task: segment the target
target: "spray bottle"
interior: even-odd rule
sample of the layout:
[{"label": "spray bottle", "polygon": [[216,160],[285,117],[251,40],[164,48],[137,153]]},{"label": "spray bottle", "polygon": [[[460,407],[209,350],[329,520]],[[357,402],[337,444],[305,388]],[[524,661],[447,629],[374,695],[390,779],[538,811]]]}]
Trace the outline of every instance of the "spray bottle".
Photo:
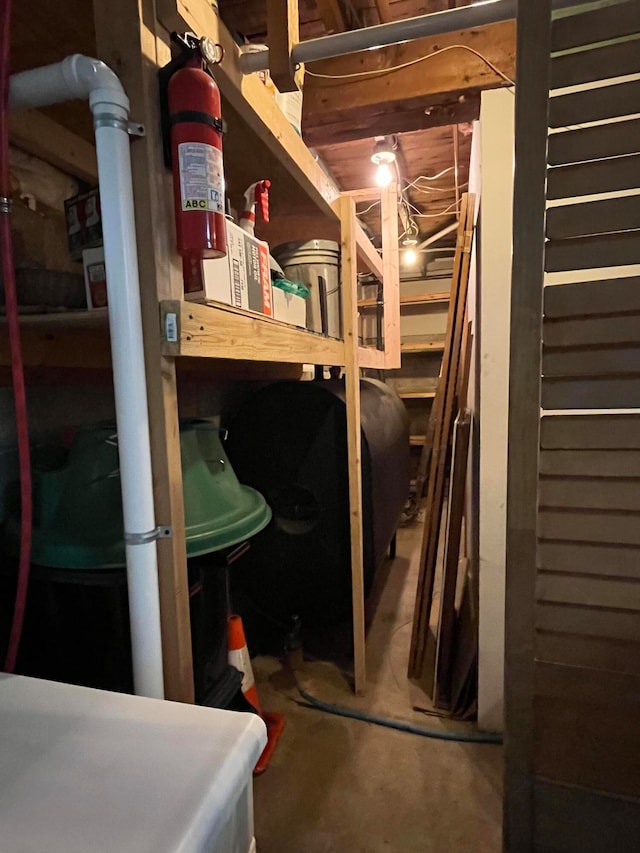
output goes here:
[{"label": "spray bottle", "polygon": [[239,223],[239,227],[249,234],[254,236],[256,216],[256,204],[258,204],[263,221],[269,222],[269,188],[272,183],[268,180],[262,180],[250,185],[244,194],[245,202],[244,209],[240,217]]}]

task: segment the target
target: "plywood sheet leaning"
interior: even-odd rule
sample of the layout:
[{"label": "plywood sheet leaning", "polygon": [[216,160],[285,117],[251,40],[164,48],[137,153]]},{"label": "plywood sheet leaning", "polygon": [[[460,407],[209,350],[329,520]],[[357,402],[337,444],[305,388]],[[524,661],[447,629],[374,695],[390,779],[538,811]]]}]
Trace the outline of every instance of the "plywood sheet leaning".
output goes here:
[{"label": "plywood sheet leaning", "polygon": [[456,620],[455,602],[459,571],[459,564],[466,486],[467,465],[471,427],[471,413],[466,409],[460,412],[455,420],[448,506],[447,511],[447,527],[444,560],[443,579],[440,597],[440,605],[437,635],[437,646],[432,667],[435,671],[434,700],[437,707],[449,707],[450,700],[451,674],[454,652],[454,635]]},{"label": "plywood sheet leaning", "polygon": [[[471,332],[472,322],[466,322],[464,330],[459,360],[456,391],[452,411],[458,414],[454,425],[448,500],[446,514],[443,572],[438,623],[433,638],[431,631],[427,638],[422,667],[422,678],[425,684],[433,687],[433,697],[438,707],[450,707],[448,691],[444,684],[439,702],[437,687],[439,678],[444,681],[450,680],[449,668],[452,664],[455,621],[455,602],[463,518],[467,463],[471,428],[471,414],[467,413],[465,407],[470,372],[473,336]],[[437,672],[440,665],[440,676]]]},{"label": "plywood sheet leaning", "polygon": [[[429,619],[432,601],[439,533],[443,509],[445,483],[448,472],[448,453],[456,410],[458,378],[461,367],[461,350],[465,329],[466,307],[474,218],[475,200],[474,195],[464,194],[462,201],[454,262],[448,323],[441,374],[433,409],[433,428],[427,487],[427,498],[422,543],[421,560],[416,597],[408,673],[410,677],[419,678],[422,674],[429,632]],[[427,433],[427,442],[432,437]]]}]

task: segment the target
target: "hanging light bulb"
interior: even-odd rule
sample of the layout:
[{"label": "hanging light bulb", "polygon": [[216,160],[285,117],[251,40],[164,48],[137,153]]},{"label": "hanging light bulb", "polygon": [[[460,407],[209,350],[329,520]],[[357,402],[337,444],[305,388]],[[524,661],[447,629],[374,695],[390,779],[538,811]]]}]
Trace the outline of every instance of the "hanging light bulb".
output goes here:
[{"label": "hanging light bulb", "polygon": [[377,185],[383,188],[389,186],[393,178],[393,165],[396,160],[396,155],[392,143],[385,138],[380,138],[376,143],[375,150],[370,159],[377,167],[375,178]]},{"label": "hanging light bulb", "polygon": [[391,167],[386,163],[380,163],[377,168],[375,178],[377,185],[383,188],[389,186],[393,177]]},{"label": "hanging light bulb", "polygon": [[418,240],[408,235],[402,242],[404,248],[403,255],[403,261],[405,265],[412,266],[416,263],[418,255],[415,246],[416,248]]}]

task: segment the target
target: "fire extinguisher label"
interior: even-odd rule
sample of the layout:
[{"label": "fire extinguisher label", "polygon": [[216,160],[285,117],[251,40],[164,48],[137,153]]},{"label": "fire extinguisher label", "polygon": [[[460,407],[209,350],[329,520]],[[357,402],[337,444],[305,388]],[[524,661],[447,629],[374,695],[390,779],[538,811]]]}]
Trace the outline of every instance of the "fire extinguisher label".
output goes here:
[{"label": "fire extinguisher label", "polygon": [[224,214],[224,179],[222,153],[217,147],[203,143],[179,143],[178,148],[182,210],[203,210]]}]

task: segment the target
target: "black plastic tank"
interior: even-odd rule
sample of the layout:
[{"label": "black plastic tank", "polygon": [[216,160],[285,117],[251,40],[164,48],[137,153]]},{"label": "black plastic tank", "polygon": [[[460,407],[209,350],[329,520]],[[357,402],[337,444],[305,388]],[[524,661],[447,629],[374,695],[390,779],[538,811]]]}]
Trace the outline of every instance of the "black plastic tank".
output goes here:
[{"label": "black plastic tank", "polygon": [[[229,422],[226,449],[239,480],[261,491],[273,511],[271,524],[253,539],[250,551],[231,573],[235,602],[245,617],[255,650],[261,649],[259,622],[272,639],[282,634],[294,614],[301,616],[303,626],[320,626],[343,620],[351,614],[351,577],[345,389],[343,380],[281,382],[267,386],[245,401]],[[365,596],[368,592],[395,533],[409,492],[410,467],[409,431],[405,408],[395,392],[384,383],[371,379],[361,379],[363,537]]]}]

